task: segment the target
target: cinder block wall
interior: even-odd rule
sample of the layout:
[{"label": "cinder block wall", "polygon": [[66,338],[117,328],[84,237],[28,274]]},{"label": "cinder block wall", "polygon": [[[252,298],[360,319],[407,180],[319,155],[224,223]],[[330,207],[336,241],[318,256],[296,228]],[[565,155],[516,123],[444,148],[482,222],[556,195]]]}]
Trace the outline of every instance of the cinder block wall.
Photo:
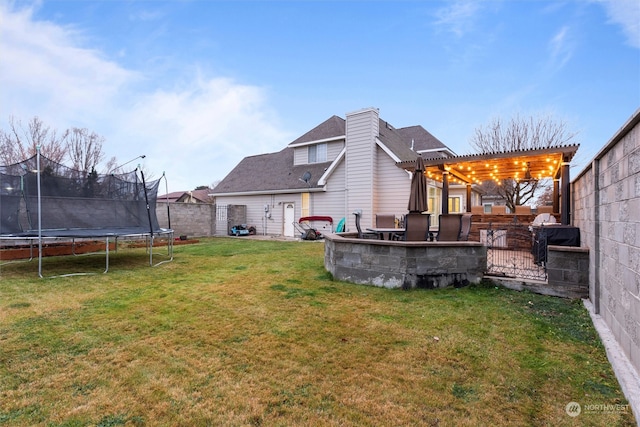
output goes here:
[{"label": "cinder block wall", "polygon": [[174,231],[175,237],[185,235],[189,237],[206,237],[215,235],[216,217],[216,213],[215,204],[195,203],[169,203],[169,213],[167,213],[167,202],[158,201],[156,207],[156,213],[160,227],[165,228],[169,228],[169,218],[170,216],[171,227]]},{"label": "cinder block wall", "polygon": [[635,369],[640,373],[640,125],[640,108],[634,114],[595,157],[589,166],[579,174],[572,184],[573,224],[581,229],[581,244],[589,248],[590,265],[589,272],[589,297],[597,314],[601,315]]},{"label": "cinder block wall", "polygon": [[337,279],[359,284],[363,284],[389,288],[438,288],[450,286],[461,286],[471,283],[479,283],[486,267],[487,257],[487,247],[477,242],[421,242],[383,241],[371,239],[358,239],[356,235],[346,235],[328,234],[325,238],[325,268]]},{"label": "cinder block wall", "polygon": [[589,250],[585,248],[558,246],[550,245],[548,248],[547,269],[548,279],[548,289],[555,293],[547,293],[547,294],[571,298],[588,298],[589,294]]}]

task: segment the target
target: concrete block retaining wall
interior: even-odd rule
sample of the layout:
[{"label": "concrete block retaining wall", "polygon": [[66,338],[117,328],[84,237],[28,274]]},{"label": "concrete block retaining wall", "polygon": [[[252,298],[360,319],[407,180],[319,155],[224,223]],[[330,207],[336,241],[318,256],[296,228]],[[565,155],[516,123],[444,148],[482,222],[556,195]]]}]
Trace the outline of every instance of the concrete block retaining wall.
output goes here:
[{"label": "concrete block retaining wall", "polygon": [[548,286],[549,291],[544,294],[572,298],[588,298],[589,294],[589,248],[560,246],[551,245],[547,247],[548,252],[547,263]]},{"label": "concrete block retaining wall", "polygon": [[507,288],[520,291],[527,290],[539,294],[567,298],[587,298],[589,294],[589,249],[582,247],[572,247],[549,245],[547,249],[547,281],[531,280],[489,276],[487,278]]},{"label": "concrete block retaining wall", "polygon": [[325,235],[325,268],[337,279],[359,284],[365,284],[388,288],[439,288],[449,286],[461,286],[471,283],[479,283],[486,267],[486,247],[477,242],[419,242],[385,241],[366,239],[358,239],[355,234],[342,233]]}]

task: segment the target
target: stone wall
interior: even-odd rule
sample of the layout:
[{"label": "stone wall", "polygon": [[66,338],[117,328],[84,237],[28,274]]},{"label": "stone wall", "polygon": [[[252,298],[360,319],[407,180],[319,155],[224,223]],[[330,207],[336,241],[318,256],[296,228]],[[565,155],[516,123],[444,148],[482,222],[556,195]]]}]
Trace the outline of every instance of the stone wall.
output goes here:
[{"label": "stone wall", "polygon": [[176,237],[184,235],[191,237],[204,237],[215,235],[216,216],[216,207],[214,204],[198,203],[169,203],[169,214],[167,214],[167,202],[158,201],[156,207],[156,213],[160,227],[165,228],[169,228],[169,218]]},{"label": "stone wall", "polygon": [[325,235],[325,268],[337,279],[359,284],[365,284],[389,288],[437,288],[449,286],[462,286],[472,283],[478,283],[481,279],[487,263],[486,246],[476,242],[418,242],[388,241],[368,239],[358,239],[355,234],[342,233]]},{"label": "stone wall", "polygon": [[572,184],[573,224],[581,229],[581,244],[589,248],[590,267],[589,272],[589,296],[596,314],[600,315],[611,331],[637,372],[640,372],[640,126],[640,109],[634,114],[598,154],[587,168],[579,174]]}]

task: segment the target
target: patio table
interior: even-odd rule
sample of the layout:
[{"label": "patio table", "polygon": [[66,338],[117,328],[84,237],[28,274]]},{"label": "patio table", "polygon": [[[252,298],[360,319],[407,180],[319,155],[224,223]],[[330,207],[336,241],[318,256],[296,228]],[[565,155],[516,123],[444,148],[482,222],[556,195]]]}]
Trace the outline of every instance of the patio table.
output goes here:
[{"label": "patio table", "polygon": [[375,228],[367,228],[366,230],[377,234],[380,240],[384,240],[385,239],[385,235],[388,235],[391,240],[393,234],[404,235],[405,231],[405,228],[381,228],[377,227]]}]

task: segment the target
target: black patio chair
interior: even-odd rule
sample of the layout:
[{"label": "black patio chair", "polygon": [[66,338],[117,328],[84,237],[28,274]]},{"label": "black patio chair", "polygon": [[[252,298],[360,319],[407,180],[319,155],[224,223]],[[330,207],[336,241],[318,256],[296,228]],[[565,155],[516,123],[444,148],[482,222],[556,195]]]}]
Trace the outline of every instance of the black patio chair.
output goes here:
[{"label": "black patio chair", "polygon": [[[395,219],[395,215],[391,214],[376,214],[375,219],[376,224],[376,228],[393,228],[396,226]],[[389,240],[399,240],[399,234],[395,233],[384,233],[383,238]]]},{"label": "black patio chair", "polygon": [[414,213],[408,213],[405,217],[404,221],[405,223],[405,227],[404,240],[409,241],[425,241],[430,240],[429,234],[430,214]]},{"label": "black patio chair", "polygon": [[358,236],[358,238],[371,239],[378,239],[378,234],[373,232],[363,232],[361,228],[360,221],[361,216],[362,214],[362,210],[358,209],[352,213],[355,215],[355,222],[357,230]]},{"label": "black patio chair", "polygon": [[462,215],[461,220],[461,224],[460,233],[458,239],[460,241],[468,241],[469,234],[471,226],[472,214],[470,213],[466,213]]},{"label": "black patio chair", "polygon": [[461,219],[462,215],[458,214],[441,214],[439,217],[439,227],[438,232],[436,238],[437,241],[457,241],[460,235],[461,227]]}]

